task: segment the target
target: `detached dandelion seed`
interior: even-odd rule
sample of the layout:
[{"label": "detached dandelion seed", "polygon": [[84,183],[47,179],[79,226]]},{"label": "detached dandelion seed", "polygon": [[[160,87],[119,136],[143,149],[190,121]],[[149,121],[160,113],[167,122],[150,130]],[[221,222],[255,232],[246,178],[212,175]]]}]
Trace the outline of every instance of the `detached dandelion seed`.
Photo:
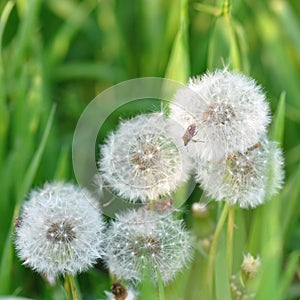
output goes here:
[{"label": "detached dandelion seed", "polygon": [[29,200],[24,203],[20,226],[16,226],[16,238],[15,243],[18,255],[24,262],[24,264],[44,275],[52,282],[58,275],[67,273],[73,275],[86,270],[94,264],[103,254],[102,246],[104,225],[100,212],[95,201],[88,191],[67,183],[53,183],[51,184],[45,184],[42,189],[32,191],[29,196]]},{"label": "detached dandelion seed", "polygon": [[181,221],[173,219],[171,214],[164,215],[156,213],[152,211],[142,209],[125,212],[118,215],[115,221],[113,221],[107,233],[106,243],[106,252],[105,261],[112,274],[119,279],[129,280],[135,282],[141,282],[144,269],[147,266],[151,266],[152,276],[156,281],[157,275],[157,268],[160,272],[164,283],[172,281],[177,273],[185,267],[190,260],[191,256],[191,243],[189,235],[187,231],[183,229]]},{"label": "detached dandelion seed", "polygon": [[207,192],[210,197],[218,201],[226,201],[232,205],[238,205],[243,208],[253,208],[261,204],[268,199],[279,190],[283,181],[283,161],[282,154],[276,143],[263,139],[259,146],[253,146],[243,153],[238,152],[233,155],[227,157],[225,161],[218,163],[198,160],[196,163],[196,181],[200,183],[201,187]]},{"label": "detached dandelion seed", "polygon": [[190,167],[190,163],[187,156],[180,149],[180,131],[175,123],[165,118],[161,113],[139,115],[132,119],[121,123],[117,131],[111,134],[104,145],[101,148],[101,158],[99,162],[99,171],[105,183],[120,196],[132,202],[142,201],[146,203],[149,199],[155,200],[162,196],[167,195],[174,191],[178,186],[188,179]]},{"label": "detached dandelion seed", "polygon": [[173,102],[170,106],[171,110],[170,117],[180,123],[184,128],[188,128],[193,125],[197,130],[192,137],[194,140],[203,141],[203,143],[188,143],[191,155],[206,160],[218,161],[227,156],[237,151],[243,152],[258,141],[260,136],[265,134],[267,126],[270,122],[269,111],[269,107],[261,88],[256,84],[254,80],[242,74],[230,72],[226,69],[203,75],[204,76],[191,79],[188,86],[178,91]]}]

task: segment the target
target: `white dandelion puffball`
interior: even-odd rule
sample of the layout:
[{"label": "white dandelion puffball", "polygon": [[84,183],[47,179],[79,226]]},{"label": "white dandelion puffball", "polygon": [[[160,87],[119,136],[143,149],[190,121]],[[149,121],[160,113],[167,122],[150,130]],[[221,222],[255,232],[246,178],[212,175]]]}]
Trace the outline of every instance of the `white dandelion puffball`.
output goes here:
[{"label": "white dandelion puffball", "polygon": [[164,284],[172,281],[177,273],[185,267],[191,258],[191,240],[188,232],[183,228],[182,221],[173,219],[172,215],[162,215],[148,210],[132,210],[117,215],[116,220],[112,222],[107,232],[106,243],[106,248],[104,260],[111,273],[119,279],[128,280],[135,282],[141,282],[146,267],[151,269],[151,278],[157,281],[157,272],[160,272]]},{"label": "white dandelion puffball", "polygon": [[[217,70],[212,73],[208,73],[200,77],[190,79],[188,86],[178,91],[175,96],[174,100],[170,106],[171,111],[170,117],[180,123],[187,131],[183,139],[185,144],[189,149],[191,156],[199,157],[205,160],[218,161],[231,154],[238,151],[243,152],[257,142],[262,135],[266,132],[266,128],[270,121],[268,104],[260,86],[258,86],[254,80],[242,74],[225,70]],[[192,129],[189,133],[188,127],[192,125]]]},{"label": "white dandelion puffball", "polygon": [[19,219],[18,226],[16,226],[16,236],[15,245],[19,256],[24,263],[41,274],[45,275],[52,282],[58,275],[67,273],[73,275],[86,270],[94,264],[103,254],[103,234],[105,225],[96,202],[91,196],[89,192],[74,185],[67,183],[52,183],[50,184],[45,184],[42,189],[35,190],[30,193],[28,201],[24,203],[22,213]]},{"label": "white dandelion puffball", "polygon": [[180,148],[180,130],[178,130],[179,125],[175,126],[173,121],[166,118],[160,113],[153,113],[139,115],[130,120],[125,121],[121,123],[116,131],[110,134],[105,144],[101,146],[101,158],[98,163],[99,167],[99,172],[106,186],[107,186],[119,196],[133,202],[139,201],[144,202],[157,199],[161,196],[167,195],[174,191],[178,186],[188,179],[190,164],[187,155],[182,152]]},{"label": "white dandelion puffball", "polygon": [[283,159],[281,151],[275,142],[269,142],[266,138],[260,142],[255,144],[243,153],[238,152],[233,155],[227,157],[225,161],[219,163],[207,161],[197,161],[196,174],[196,180],[210,197],[217,201],[225,201],[231,205],[238,205],[243,208],[253,208],[263,203],[264,201],[269,199],[272,195],[276,194],[281,187],[284,175],[283,170]]}]

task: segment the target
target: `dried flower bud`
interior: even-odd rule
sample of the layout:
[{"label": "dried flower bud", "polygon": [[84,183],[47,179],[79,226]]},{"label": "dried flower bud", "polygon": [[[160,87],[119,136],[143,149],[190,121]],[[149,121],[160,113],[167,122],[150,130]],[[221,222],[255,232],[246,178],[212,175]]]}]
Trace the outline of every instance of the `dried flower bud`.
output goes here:
[{"label": "dried flower bud", "polygon": [[261,263],[259,256],[256,258],[254,258],[249,252],[246,256],[245,254],[244,257],[242,264],[242,270],[246,275],[249,279],[253,278],[256,276],[260,269]]},{"label": "dried flower bud", "polygon": [[195,217],[201,218],[206,217],[208,216],[208,212],[207,205],[197,202],[194,202],[196,203],[193,203],[192,208],[192,212]]},{"label": "dried flower bud", "polygon": [[127,288],[125,288],[122,284],[118,283],[112,283],[111,292],[104,291],[107,297],[106,300],[137,300],[137,293],[131,287]]}]

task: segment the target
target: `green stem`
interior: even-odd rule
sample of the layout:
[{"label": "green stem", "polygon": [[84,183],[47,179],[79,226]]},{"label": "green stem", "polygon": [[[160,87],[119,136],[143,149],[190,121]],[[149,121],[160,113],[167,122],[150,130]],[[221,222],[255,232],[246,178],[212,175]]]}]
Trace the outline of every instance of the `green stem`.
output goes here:
[{"label": "green stem", "polygon": [[199,3],[195,3],[194,6],[195,9],[201,12],[205,13],[210,14],[217,17],[218,15],[219,17],[222,13],[222,12],[219,8],[212,6],[204,4]]},{"label": "green stem", "polygon": [[70,300],[79,300],[78,294],[75,281],[73,276],[68,274],[67,274],[65,278],[65,284],[64,286],[69,299]]},{"label": "green stem", "polygon": [[218,222],[214,235],[211,246],[209,255],[208,268],[207,281],[208,279],[208,287],[209,295],[210,295],[209,299],[212,299],[213,291],[213,286],[214,264],[217,247],[220,236],[229,210],[229,206],[226,202]]},{"label": "green stem", "polygon": [[158,286],[159,300],[165,300],[165,296],[163,283],[162,281],[161,274],[158,268],[157,269],[157,282]]},{"label": "green stem", "polygon": [[232,272],[232,267],[233,249],[233,237],[234,231],[233,233],[234,225],[234,220],[235,210],[234,206],[230,206],[229,209],[228,217],[227,232],[227,239],[226,252],[227,268],[228,272],[228,276],[230,276]]},{"label": "green stem", "polygon": [[222,15],[227,16],[230,14],[231,4],[231,0],[224,0],[222,4]]}]

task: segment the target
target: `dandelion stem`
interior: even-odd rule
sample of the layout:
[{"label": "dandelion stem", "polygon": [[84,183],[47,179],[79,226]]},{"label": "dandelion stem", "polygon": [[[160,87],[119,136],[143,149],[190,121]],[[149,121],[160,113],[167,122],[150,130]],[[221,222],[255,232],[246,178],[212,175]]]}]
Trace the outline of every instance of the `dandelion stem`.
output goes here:
[{"label": "dandelion stem", "polygon": [[227,234],[226,256],[228,275],[230,276],[232,272],[232,267],[233,249],[233,237],[234,231],[233,233],[234,225],[234,220],[235,210],[234,206],[230,206],[229,209],[228,215]]},{"label": "dandelion stem", "polygon": [[157,280],[158,290],[159,296],[159,300],[165,300],[164,286],[163,285],[161,274],[158,268],[157,269]]},{"label": "dandelion stem", "polygon": [[214,267],[214,263],[218,242],[219,238],[227,216],[229,210],[229,206],[226,202],[218,222],[214,235],[211,246],[209,255],[208,268],[208,272],[207,276],[208,284],[209,295],[210,295],[209,299],[212,299],[213,289],[213,281]]},{"label": "dandelion stem", "polygon": [[67,273],[65,280],[65,289],[68,296],[69,300],[79,300],[78,294],[75,281],[73,276],[68,274]]}]

